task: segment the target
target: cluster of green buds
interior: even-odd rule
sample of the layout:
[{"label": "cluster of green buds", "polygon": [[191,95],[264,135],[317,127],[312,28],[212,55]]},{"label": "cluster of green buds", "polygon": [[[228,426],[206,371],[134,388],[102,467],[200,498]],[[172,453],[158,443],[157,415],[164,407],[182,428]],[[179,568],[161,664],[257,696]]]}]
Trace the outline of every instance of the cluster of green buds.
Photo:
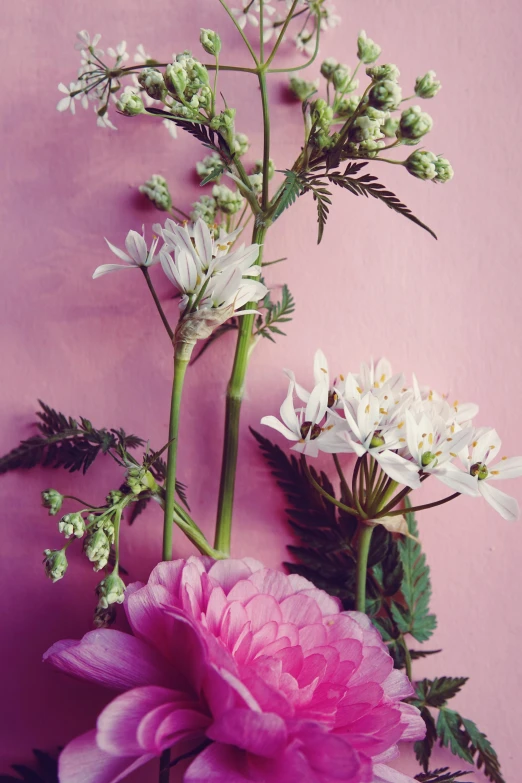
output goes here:
[{"label": "cluster of green buds", "polygon": [[217,207],[216,200],[211,196],[204,194],[194,204],[190,216],[192,221],[195,222],[200,218],[206,222],[210,226],[216,223],[217,215]]},{"label": "cluster of green buds", "polygon": [[43,562],[46,575],[54,582],[58,581],[63,578],[67,569],[68,565],[65,549],[56,550],[44,549],[44,560]]},{"label": "cluster of green buds", "polygon": [[158,174],[154,174],[144,184],[139,187],[139,191],[146,196],[155,205],[157,209],[164,211],[169,211],[172,206],[172,199],[166,179],[162,176]]},{"label": "cluster of green buds", "polygon": [[221,50],[221,40],[218,34],[214,31],[210,29],[201,28],[200,35],[200,42],[205,52],[217,58]]},{"label": "cluster of green buds", "polygon": [[[400,72],[396,65],[389,63],[375,64],[381,53],[381,48],[362,31],[357,39],[357,56],[359,61],[354,71],[332,58],[324,59],[319,72],[326,82],[326,98],[318,96],[320,84],[293,77],[290,81],[290,90],[304,105],[305,128],[308,147],[306,160],[319,159],[333,150],[344,160],[354,158],[370,159],[378,157],[382,151],[404,145],[411,146],[419,144],[434,126],[431,116],[418,105],[402,106],[413,98],[432,99],[442,87],[433,70],[416,79],[413,95],[404,99],[399,81]],[[411,174],[421,179],[446,183],[454,174],[447,160],[432,153],[420,151],[403,161],[387,161],[393,163],[402,163]],[[356,76],[363,65],[370,82],[361,96],[354,94],[360,84]]]},{"label": "cluster of green buds", "polygon": [[[199,178],[203,181],[203,180],[219,182],[222,172],[220,155],[216,153],[212,153],[206,156],[200,161],[196,162],[196,171]],[[211,174],[217,171],[212,179],[207,179]]]},{"label": "cluster of green buds", "polygon": [[232,190],[225,185],[217,184],[213,186],[212,195],[216,203],[216,209],[227,215],[234,215],[244,208],[244,200],[241,194],[238,190]]},{"label": "cluster of green buds", "polygon": [[157,492],[159,488],[153,474],[145,466],[137,465],[133,465],[128,468],[126,475],[126,484],[131,494],[136,496],[143,492]]},{"label": "cluster of green buds", "polygon": [[[252,188],[256,195],[260,195],[262,193],[263,185],[263,160],[259,160],[255,162],[252,172],[249,176],[249,180]],[[268,171],[267,169],[268,180],[272,179],[275,172],[275,168],[273,160],[271,158],[268,163]]]},{"label": "cluster of green buds", "polygon": [[173,62],[166,67],[164,75],[165,85],[170,95],[174,98],[174,102],[170,106],[172,113],[188,119],[199,119],[202,111],[209,112],[212,105],[212,93],[209,83],[209,75],[206,67],[187,51],[175,56]]},{"label": "cluster of green buds", "polygon": [[67,513],[61,518],[58,524],[58,528],[60,533],[64,534],[66,539],[74,537],[77,538],[82,538],[86,530],[86,526],[81,512]]},{"label": "cluster of green buds", "polygon": [[42,505],[49,510],[49,515],[53,516],[56,515],[61,508],[63,503],[64,497],[61,493],[54,489],[48,489],[41,492],[42,501]]},{"label": "cluster of green buds", "polygon": [[96,592],[98,599],[98,605],[101,610],[105,610],[114,604],[119,604],[123,603],[125,596],[125,591],[126,587],[123,581],[119,576],[116,569],[112,573],[106,576],[96,587]]},{"label": "cluster of green buds", "polygon": [[117,107],[119,111],[127,116],[135,116],[145,112],[143,100],[140,95],[134,92],[132,88],[127,88],[120,96],[117,102]]}]

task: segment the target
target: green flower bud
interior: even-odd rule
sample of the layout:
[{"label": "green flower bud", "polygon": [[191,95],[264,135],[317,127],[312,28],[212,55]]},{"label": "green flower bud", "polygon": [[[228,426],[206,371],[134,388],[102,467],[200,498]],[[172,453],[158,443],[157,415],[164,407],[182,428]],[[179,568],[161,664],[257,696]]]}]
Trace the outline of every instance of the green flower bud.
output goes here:
[{"label": "green flower bud", "polygon": [[385,443],[384,439],[376,432],[372,438],[370,444],[370,448],[375,448],[383,446]]},{"label": "green flower bud", "polygon": [[[215,168],[221,164],[221,157],[217,153],[213,153],[206,156],[203,160],[196,163],[196,171],[201,180],[204,180]],[[218,182],[221,176],[219,173],[210,181],[214,181]]]},{"label": "green flower bud", "polygon": [[142,113],[145,111],[143,101],[140,95],[129,92],[125,92],[120,95],[120,97],[116,104],[119,111],[128,116],[134,116]]},{"label": "green flower bud", "polygon": [[226,214],[231,215],[235,214],[243,208],[244,204],[244,200],[239,191],[233,191],[225,185],[215,185],[212,190],[212,194],[216,202],[217,208]]},{"label": "green flower bud", "polygon": [[322,76],[329,80],[331,79],[335,71],[339,65],[338,61],[335,58],[331,57],[323,61],[321,65],[320,72]]},{"label": "green flower bud", "polygon": [[262,193],[263,183],[263,177],[262,173],[255,173],[248,176],[253,191],[258,195]]},{"label": "green flower bud", "polygon": [[[262,173],[263,169],[263,160],[257,160],[254,165],[252,174],[257,174]],[[275,171],[274,161],[271,159],[269,159],[268,166],[268,179],[271,180],[274,175]]]},{"label": "green flower bud", "polygon": [[428,451],[423,453],[421,460],[422,466],[425,467],[435,460],[435,456],[432,452]]},{"label": "green flower bud", "polygon": [[116,603],[120,604],[124,602],[126,585],[116,572],[112,572],[100,582],[96,588],[96,593],[99,600],[99,607],[105,610],[111,605]]},{"label": "green flower bud", "polygon": [[343,94],[347,92],[351,85],[351,75],[350,70],[347,66],[343,65],[339,65],[337,69],[333,72],[332,77],[332,82],[334,86],[337,91]]},{"label": "green flower bud", "polygon": [[211,225],[215,222],[217,206],[216,201],[213,197],[204,194],[200,199],[193,204],[193,208],[190,216],[192,221],[195,222],[200,218],[204,220],[207,225]]},{"label": "green flower bud", "polygon": [[437,172],[436,168],[437,158],[433,153],[426,150],[416,150],[409,156],[405,162],[405,165],[410,174],[422,180],[433,180],[437,176]]},{"label": "green flower bud", "polygon": [[55,489],[48,489],[41,493],[42,500],[42,504],[45,508],[49,509],[49,515],[55,516],[61,508],[64,498],[64,496]]},{"label": "green flower bud", "polygon": [[376,82],[370,91],[368,98],[370,106],[382,110],[394,110],[398,108],[402,99],[402,92],[400,86],[394,81],[387,79]]},{"label": "green flower bud", "polygon": [[399,117],[392,117],[390,116],[384,123],[381,127],[381,129],[384,135],[389,138],[395,138],[399,127],[400,121]]},{"label": "green flower bud", "polygon": [[44,560],[43,562],[46,575],[54,582],[58,581],[63,578],[68,566],[66,555],[64,550],[54,550],[46,549],[44,552]]},{"label": "green flower bud", "polygon": [[400,76],[400,70],[393,64],[383,64],[383,65],[371,67],[366,69],[367,75],[374,81],[388,80],[397,82]]},{"label": "green flower bud", "polygon": [[422,111],[420,106],[416,105],[408,108],[402,112],[400,120],[399,130],[402,138],[408,143],[416,143],[427,133],[433,128],[433,121],[430,115]]},{"label": "green flower bud", "polygon": [[437,159],[435,164],[436,174],[434,181],[440,183],[444,183],[452,179],[454,175],[454,171],[449,161],[441,156],[439,155]]},{"label": "green flower bud", "polygon": [[188,85],[188,77],[187,72],[180,62],[175,62],[168,65],[165,70],[164,81],[167,88],[170,92],[176,95],[179,99],[183,99]]},{"label": "green flower bud", "polygon": [[118,504],[126,495],[120,490],[111,490],[106,497],[106,501],[109,506],[114,506]]},{"label": "green flower bud", "polygon": [[367,114],[365,114],[356,118],[350,130],[349,139],[352,142],[362,142],[371,139],[378,139],[382,137],[381,127],[383,123],[383,120],[379,118],[373,118]]},{"label": "green flower bud", "polygon": [[59,532],[65,534],[66,539],[74,536],[77,538],[82,538],[86,530],[82,514],[79,511],[74,513],[66,514],[60,519],[58,526]]},{"label": "green flower bud", "polygon": [[138,75],[138,82],[142,87],[149,97],[155,100],[164,101],[167,94],[167,90],[162,73],[158,70],[153,68],[147,68]]},{"label": "green flower bud", "polygon": [[291,91],[299,100],[303,102],[310,98],[313,94],[317,92],[319,85],[318,80],[312,82],[296,77],[292,77],[289,83],[289,87]]},{"label": "green flower bud", "polygon": [[441,82],[436,79],[436,74],[433,70],[429,70],[423,77],[417,77],[415,85],[415,93],[418,97],[426,99],[433,98],[438,93],[441,88]]},{"label": "green flower bud", "polygon": [[126,479],[126,483],[133,494],[137,495],[145,491],[150,491],[154,492],[158,490],[158,486],[151,472],[140,466],[132,466],[127,470]]},{"label": "green flower bud", "polygon": [[230,147],[232,152],[240,157],[244,155],[247,151],[250,145],[248,137],[243,133],[235,133],[232,140]]},{"label": "green flower bud", "polygon": [[337,114],[343,118],[347,118],[355,112],[359,106],[360,102],[360,97],[355,95],[351,95],[353,96],[343,98],[338,102],[337,109]]},{"label": "green flower bud", "polygon": [[213,56],[217,56],[221,50],[221,39],[217,33],[209,29],[201,28],[200,35],[200,42],[204,50],[209,54]]},{"label": "green flower bud", "polygon": [[330,126],[333,119],[333,109],[327,104],[325,100],[318,98],[311,105],[311,114],[312,122],[318,129],[326,132],[329,131]]},{"label": "green flower bud", "polygon": [[369,158],[373,158],[377,157],[379,151],[384,148],[385,142],[381,140],[370,139],[360,142],[358,150],[358,154]]},{"label": "green flower bud", "polygon": [[218,115],[211,119],[211,127],[215,130],[225,129],[227,130],[232,129],[234,125],[234,121],[236,113],[236,109],[231,108],[227,108]]},{"label": "green flower bud", "polygon": [[365,64],[369,64],[375,61],[379,56],[381,52],[381,47],[372,40],[367,37],[366,33],[363,29],[359,35],[357,41],[357,57]]},{"label": "green flower bud", "polygon": [[107,565],[110,552],[110,543],[103,529],[98,529],[88,536],[84,542],[84,551],[90,562],[94,563],[94,570],[98,571],[102,569]]},{"label": "green flower bud", "polygon": [[167,211],[172,207],[172,200],[166,179],[162,176],[154,173],[144,184],[139,187],[139,192],[145,195],[155,205],[158,210]]}]

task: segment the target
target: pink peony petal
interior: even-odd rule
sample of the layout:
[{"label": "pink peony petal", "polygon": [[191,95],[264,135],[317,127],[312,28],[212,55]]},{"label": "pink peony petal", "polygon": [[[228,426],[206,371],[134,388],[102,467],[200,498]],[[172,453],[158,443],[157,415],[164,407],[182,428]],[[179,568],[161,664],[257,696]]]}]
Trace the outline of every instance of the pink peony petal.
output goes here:
[{"label": "pink peony petal", "polygon": [[153,758],[149,753],[136,758],[129,758],[109,755],[100,749],[96,742],[96,731],[91,731],[78,737],[68,744],[62,752],[59,759],[59,777],[60,783],[116,783]]},{"label": "pink peony petal", "polygon": [[229,745],[223,745],[214,743],[205,749],[190,765],[184,776],[184,783],[251,783],[252,778],[248,774],[246,753]]},{"label": "pink peony petal", "polygon": [[54,644],[44,655],[44,659],[69,674],[119,690],[123,690],[143,685],[171,685],[177,678],[168,663],[157,651],[138,638],[116,630],[101,629],[87,633],[80,641],[66,640]]},{"label": "pink peony petal", "polygon": [[219,742],[238,747],[256,755],[271,757],[277,756],[285,748],[287,741],[287,731],[285,722],[278,714],[267,712],[255,712],[245,709],[235,709],[226,713],[208,729],[207,736]]}]

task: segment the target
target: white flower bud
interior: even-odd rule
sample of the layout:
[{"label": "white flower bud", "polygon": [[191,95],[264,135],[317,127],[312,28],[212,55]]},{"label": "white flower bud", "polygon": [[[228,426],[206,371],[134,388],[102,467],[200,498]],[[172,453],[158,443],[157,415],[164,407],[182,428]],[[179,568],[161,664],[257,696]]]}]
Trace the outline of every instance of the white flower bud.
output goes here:
[{"label": "white flower bud", "polygon": [[158,70],[153,68],[146,68],[138,75],[138,82],[143,88],[149,97],[155,100],[163,101],[167,94],[167,90],[162,73]]},{"label": "white flower bud", "polygon": [[209,29],[201,28],[200,37],[200,42],[204,50],[209,54],[213,56],[217,56],[221,50],[221,41],[219,35],[215,32]]},{"label": "white flower bud", "polygon": [[399,127],[401,137],[408,143],[416,143],[433,128],[433,121],[430,115],[422,111],[420,106],[416,105],[408,108],[402,112]]},{"label": "white flower bud", "polygon": [[46,549],[44,552],[44,564],[46,575],[54,582],[58,581],[63,578],[67,569],[68,565],[67,559],[64,550],[54,550]]},{"label": "white flower bud", "polygon": [[433,180],[437,175],[437,171],[436,167],[437,161],[437,157],[432,152],[425,150],[417,150],[409,156],[405,162],[405,165],[410,174],[423,180]]},{"label": "white flower bud", "polygon": [[426,99],[433,98],[438,93],[441,88],[441,82],[436,79],[436,74],[433,70],[429,70],[423,77],[417,77],[415,85],[415,93],[418,97]]},{"label": "white flower bud", "polygon": [[[263,172],[263,160],[257,160],[254,165],[252,174],[258,174]],[[274,161],[271,159],[269,159],[268,166],[268,179],[270,180],[273,178],[275,171]]]},{"label": "white flower bud", "polygon": [[144,184],[139,187],[139,192],[147,196],[159,210],[168,211],[172,205],[172,201],[167,182],[163,176],[155,174],[150,177]]},{"label": "white flower bud", "polygon": [[262,173],[254,173],[249,176],[249,180],[253,191],[257,194],[261,194],[263,187],[263,178]]},{"label": "white flower bud", "polygon": [[402,92],[400,86],[394,81],[387,79],[376,82],[370,91],[368,98],[370,106],[382,110],[394,110],[398,108],[402,99]]},{"label": "white flower bud", "polygon": [[439,155],[437,159],[435,164],[436,174],[434,181],[440,183],[444,183],[452,179],[454,175],[454,171],[449,161],[443,157]]},{"label": "white flower bud", "polygon": [[359,35],[357,42],[358,49],[357,54],[358,59],[362,61],[365,64],[369,64],[375,61],[379,56],[381,52],[381,47],[372,40],[367,37],[366,33],[363,29]]},{"label": "white flower bud", "polygon": [[244,205],[244,200],[239,191],[233,191],[225,185],[215,185],[212,190],[212,194],[216,202],[217,208],[226,214],[233,215],[240,211]]},{"label": "white flower bud", "polygon": [[400,74],[399,68],[393,64],[383,64],[383,65],[371,67],[366,69],[367,75],[374,81],[388,80],[393,81],[398,81]]},{"label": "white flower bud", "polygon": [[64,498],[64,496],[55,489],[48,489],[41,493],[42,500],[42,504],[45,508],[49,509],[49,515],[55,516],[61,508]]},{"label": "white flower bud", "polygon": [[86,538],[84,544],[84,551],[87,557],[94,564],[94,570],[98,571],[102,569],[107,565],[110,552],[110,543],[103,529],[98,529]]},{"label": "white flower bud", "polygon": [[129,91],[121,94],[119,99],[117,102],[117,107],[119,111],[128,116],[134,116],[142,113],[145,111],[143,101],[140,95],[135,94]]},{"label": "white flower bud", "polygon": [[59,532],[65,534],[66,539],[74,536],[77,538],[82,538],[85,532],[85,524],[81,512],[74,512],[76,513],[65,514],[60,520],[58,526]]},{"label": "white flower bud", "polygon": [[233,137],[231,145],[231,149],[232,153],[237,155],[240,157],[244,155],[247,151],[250,145],[248,137],[243,133],[235,133]]},{"label": "white flower bud", "polygon": [[[206,156],[203,160],[196,163],[196,171],[201,180],[203,180],[218,166],[222,163],[221,157],[217,153],[213,153]],[[221,175],[218,175],[212,180],[218,182]]]},{"label": "white flower bud", "polygon": [[114,572],[103,579],[97,586],[96,591],[99,601],[99,608],[106,610],[111,605],[116,603],[120,604],[124,602],[125,596],[125,585],[122,579]]},{"label": "white flower bud", "polygon": [[395,138],[401,120],[397,117],[392,117],[390,116],[384,123],[381,128],[384,135],[389,138]]},{"label": "white flower bud", "polygon": [[318,90],[319,84],[319,79],[313,82],[307,81],[298,77],[292,77],[289,83],[289,87],[291,91],[300,101],[304,102],[314,94]]},{"label": "white flower bud", "polygon": [[338,61],[335,58],[331,57],[323,61],[320,68],[320,74],[328,80],[330,80],[333,74],[339,65]]},{"label": "white flower bud", "polygon": [[212,196],[204,195],[200,197],[200,199],[193,204],[193,208],[190,216],[192,221],[195,222],[200,218],[204,220],[208,225],[212,225],[215,221],[217,206],[216,201]]}]

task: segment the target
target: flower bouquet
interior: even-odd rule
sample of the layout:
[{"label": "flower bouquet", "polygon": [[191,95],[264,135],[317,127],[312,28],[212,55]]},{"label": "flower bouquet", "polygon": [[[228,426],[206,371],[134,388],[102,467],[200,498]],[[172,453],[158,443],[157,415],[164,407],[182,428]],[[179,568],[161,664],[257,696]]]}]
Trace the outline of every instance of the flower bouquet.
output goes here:
[{"label": "flower bouquet", "polygon": [[[285,370],[287,387],[278,416],[269,408],[252,434],[286,500],[295,541],[285,571],[265,568],[251,549],[240,559],[231,556],[242,404],[249,365],[261,341],[278,341],[295,312],[295,301],[287,285],[271,285],[272,266],[284,262],[270,246],[270,231],[303,196],[315,201],[320,244],[335,192],[370,197],[435,236],[377,177],[378,162],[400,167],[419,180],[446,184],[454,174],[449,160],[422,147],[433,122],[423,107],[442,87],[433,70],[420,77],[404,98],[397,65],[381,62],[381,47],[361,31],[352,50],[355,68],[326,56],[314,81],[301,76],[316,60],[326,32],[341,21],[327,0],[245,0],[238,9],[218,0],[238,43],[226,47],[215,29],[201,29],[200,38],[162,62],[139,45],[132,61],[124,43],[101,50],[100,35],[77,34],[81,65],[76,80],[60,86],[59,112],[94,109],[97,125],[111,133],[128,120],[161,124],[174,136],[185,131],[204,149],[195,170],[203,191],[191,208],[179,200],[175,167],[172,182],[155,173],[138,190],[160,213],[151,227],[132,226],[125,238],[112,236],[99,248],[92,278],[130,270],[156,310],[166,353],[172,351],[171,411],[157,411],[169,433],[160,449],[118,427],[98,428],[86,417],[72,418],[41,402],[37,433],[0,460],[0,471],[44,465],[85,473],[100,456],[109,455],[121,469],[121,481],[106,496],[89,502],[52,488],[41,495],[65,542],[44,552],[45,573],[57,583],[83,554],[101,578],[96,588],[94,627],[81,640],[56,640],[43,659],[68,674],[105,686],[115,692],[92,729],[65,745],[53,774],[62,783],[116,783],[147,763],[147,779],[166,783],[180,774],[186,783],[335,783],[407,783],[413,779],[393,767],[401,743],[412,743],[420,769],[415,779],[424,783],[463,782],[473,764],[493,783],[503,783],[498,757],[483,731],[447,704],[467,682],[465,677],[414,678],[413,661],[439,652],[417,647],[431,638],[437,622],[430,610],[431,576],[420,543],[417,516],[465,495],[482,499],[508,521],[518,517],[517,503],[496,482],[522,475],[522,458],[503,456],[497,430],[475,423],[478,406],[448,399],[420,381],[394,372],[386,359],[331,369],[322,349],[310,353],[314,382],[302,385],[291,370]],[[236,342],[226,394],[222,459],[214,529],[192,512],[178,455],[186,378],[195,362],[226,334]],[[121,543],[130,524],[149,506],[164,519],[156,564],[146,583],[134,581],[121,564]],[[271,140],[278,132],[268,85],[278,83],[302,121],[301,136],[291,139],[292,159],[273,161]],[[249,139],[238,126],[231,79],[252,81],[248,110],[260,104],[263,150],[250,151]],[[432,767],[432,753],[437,742],[458,757],[465,770]],[[182,559],[175,552],[184,534],[195,552]],[[293,40],[305,59],[288,63],[288,42]],[[417,499],[423,483],[429,482],[433,500]],[[171,289],[164,296],[157,285],[162,275]],[[249,60],[235,65],[240,45]]]}]

